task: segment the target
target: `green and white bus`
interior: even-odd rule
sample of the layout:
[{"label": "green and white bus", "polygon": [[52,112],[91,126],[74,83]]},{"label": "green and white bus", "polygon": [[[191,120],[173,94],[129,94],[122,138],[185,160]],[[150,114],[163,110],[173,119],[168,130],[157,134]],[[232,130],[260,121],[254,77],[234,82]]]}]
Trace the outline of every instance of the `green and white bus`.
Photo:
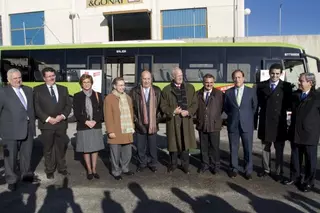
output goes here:
[{"label": "green and white bus", "polygon": [[111,91],[111,85],[112,79],[118,76],[123,76],[129,88],[139,83],[140,74],[143,69],[149,69],[153,74],[154,83],[162,88],[171,81],[170,73],[173,67],[179,66],[184,72],[185,81],[192,83],[198,89],[202,87],[202,77],[207,73],[213,74],[216,79],[216,87],[224,90],[232,86],[231,72],[238,68],[244,71],[247,85],[252,85],[260,80],[260,70],[267,70],[272,63],[281,63],[286,71],[286,81],[296,82],[299,74],[303,72],[309,72],[308,59],[316,60],[319,69],[319,58],[307,55],[301,47],[289,44],[279,43],[222,43],[183,41],[175,40],[173,41],[146,41],[112,42],[105,44],[81,44],[59,45],[27,46],[0,46],[1,72],[1,79],[6,84],[6,71],[14,67],[21,71],[24,84],[32,87],[42,83],[41,69],[49,66],[57,70],[57,82],[68,87],[71,96],[80,90],[79,82],[80,70],[101,70],[103,74],[102,85],[102,93],[107,94]]}]

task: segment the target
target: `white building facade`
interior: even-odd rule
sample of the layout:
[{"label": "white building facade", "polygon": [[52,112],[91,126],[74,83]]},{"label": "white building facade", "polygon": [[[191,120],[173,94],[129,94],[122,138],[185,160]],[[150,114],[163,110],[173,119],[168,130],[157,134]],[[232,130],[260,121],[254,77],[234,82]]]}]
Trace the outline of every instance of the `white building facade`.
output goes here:
[{"label": "white building facade", "polygon": [[154,39],[152,40],[173,39],[200,38],[227,37],[243,37],[245,32],[244,11],[244,0],[128,0],[57,0],[53,1],[45,0],[17,0],[13,1],[5,0],[0,0],[0,44],[5,45],[55,44],[66,43],[103,43],[111,41]]}]

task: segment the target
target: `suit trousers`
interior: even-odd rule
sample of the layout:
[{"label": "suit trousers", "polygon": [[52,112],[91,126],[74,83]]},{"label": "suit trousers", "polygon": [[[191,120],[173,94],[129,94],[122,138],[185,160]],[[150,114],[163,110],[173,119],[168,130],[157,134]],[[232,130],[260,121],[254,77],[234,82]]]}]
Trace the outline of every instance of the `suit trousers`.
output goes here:
[{"label": "suit trousers", "polygon": [[132,154],[132,145],[130,144],[109,144],[110,148],[110,154],[112,170],[111,172],[113,176],[117,176],[121,175],[122,172],[128,172],[129,170],[129,165],[131,160]]},{"label": "suit trousers", "polygon": [[214,132],[205,132],[199,131],[201,156],[202,166],[202,167],[207,168],[211,167],[213,169],[219,169],[220,167],[220,151],[219,147],[220,143],[220,131]]},{"label": "suit trousers", "polygon": [[240,139],[241,138],[244,154],[244,160],[245,166],[244,164],[245,169],[244,170],[245,174],[251,174],[253,170],[252,153],[253,134],[253,130],[249,132],[243,132],[239,123],[239,126],[238,131],[230,132],[228,132],[229,143],[230,153],[230,166],[232,171],[237,172],[239,171],[238,158],[238,154]]},{"label": "suit trousers", "polygon": [[291,154],[290,175],[292,180],[297,181],[301,181],[302,177],[301,173],[302,169],[302,165],[303,159],[304,157],[305,166],[305,170],[304,183],[307,184],[314,185],[316,175],[317,157],[317,145],[303,145],[299,144],[291,143],[291,150],[292,150]]},{"label": "suit trousers", "polygon": [[271,142],[263,141],[262,144],[262,165],[265,172],[270,173],[271,169],[271,147],[273,143],[274,145],[276,158],[275,167],[275,171],[276,175],[283,175],[283,154],[285,143],[284,141]]},{"label": "suit trousers", "polygon": [[3,140],[4,157],[5,173],[5,177],[6,181],[8,184],[12,184],[16,183],[19,179],[16,169],[17,169],[17,161],[18,151],[19,153],[19,165],[21,178],[28,175],[32,175],[32,171],[30,170],[31,158],[32,151],[33,145],[33,134],[29,132],[28,133],[27,138],[24,140]]},{"label": "suit trousers", "polygon": [[[151,167],[156,167],[157,165],[157,143],[156,138],[157,140],[157,134],[142,134],[136,133],[137,141],[137,151],[138,155],[139,167],[145,168],[147,165]],[[150,162],[148,162],[148,157],[150,160]]]},{"label": "suit trousers", "polygon": [[41,130],[41,140],[43,144],[43,151],[45,162],[45,173],[54,173],[56,169],[60,172],[62,172],[66,170],[67,169],[66,164],[65,156],[66,150],[69,140],[69,139],[66,133],[66,129],[58,129],[56,130],[45,129]]}]

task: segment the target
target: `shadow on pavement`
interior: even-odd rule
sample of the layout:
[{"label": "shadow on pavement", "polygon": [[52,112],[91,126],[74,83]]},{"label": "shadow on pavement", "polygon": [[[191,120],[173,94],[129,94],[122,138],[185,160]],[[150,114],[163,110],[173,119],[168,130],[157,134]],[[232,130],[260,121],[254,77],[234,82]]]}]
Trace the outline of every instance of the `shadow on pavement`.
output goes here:
[{"label": "shadow on pavement", "polygon": [[103,200],[102,201],[102,205],[101,205],[103,213],[125,213],[125,212],[122,206],[118,203],[113,200],[112,199],[110,195],[110,191],[105,191],[104,194],[105,196]]},{"label": "shadow on pavement", "polygon": [[49,185],[47,188],[47,194],[45,198],[42,206],[38,212],[39,213],[45,213],[52,212],[54,208],[54,213],[55,212],[64,213],[68,212],[68,208],[70,207],[73,213],[81,213],[83,212],[79,204],[75,203],[72,189],[68,187],[69,180],[66,176],[63,180],[63,183],[62,188],[58,188],[54,185]]},{"label": "shadow on pavement", "polygon": [[290,205],[281,201],[277,200],[267,199],[259,197],[250,192],[246,189],[238,185],[233,183],[227,182],[227,185],[236,192],[248,198],[249,199],[248,203],[252,206],[255,211],[256,212],[261,213],[280,212],[297,213],[301,213],[303,212]]},{"label": "shadow on pavement", "polygon": [[[306,210],[306,212],[314,213],[319,212],[320,208],[320,203],[313,200],[300,194],[298,194],[294,192],[288,192],[288,195],[284,196],[286,199],[292,202]],[[319,210],[317,211],[316,211],[310,208],[309,206],[313,207],[314,208]]]},{"label": "shadow on pavement", "polygon": [[215,212],[220,212],[237,213],[241,213],[243,212],[236,209],[227,202],[221,198],[217,196],[211,195],[207,195],[194,198],[193,198],[185,192],[178,188],[172,188],[171,190],[173,194],[179,198],[182,201],[186,203],[190,206],[194,213],[212,213],[215,208]]},{"label": "shadow on pavement", "polygon": [[142,188],[138,183],[133,182],[128,184],[129,191],[130,190],[138,199],[137,208],[132,212],[135,213],[144,213],[148,212],[157,213],[181,213],[183,212],[169,203],[150,199]]}]

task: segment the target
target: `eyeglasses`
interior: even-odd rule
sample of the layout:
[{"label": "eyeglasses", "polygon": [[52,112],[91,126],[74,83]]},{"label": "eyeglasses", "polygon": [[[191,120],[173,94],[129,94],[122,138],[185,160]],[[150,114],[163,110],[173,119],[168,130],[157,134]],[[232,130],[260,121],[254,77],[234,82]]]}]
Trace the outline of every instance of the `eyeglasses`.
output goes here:
[{"label": "eyeglasses", "polygon": [[82,84],[91,84],[91,82],[89,81],[86,81],[82,82]]}]

